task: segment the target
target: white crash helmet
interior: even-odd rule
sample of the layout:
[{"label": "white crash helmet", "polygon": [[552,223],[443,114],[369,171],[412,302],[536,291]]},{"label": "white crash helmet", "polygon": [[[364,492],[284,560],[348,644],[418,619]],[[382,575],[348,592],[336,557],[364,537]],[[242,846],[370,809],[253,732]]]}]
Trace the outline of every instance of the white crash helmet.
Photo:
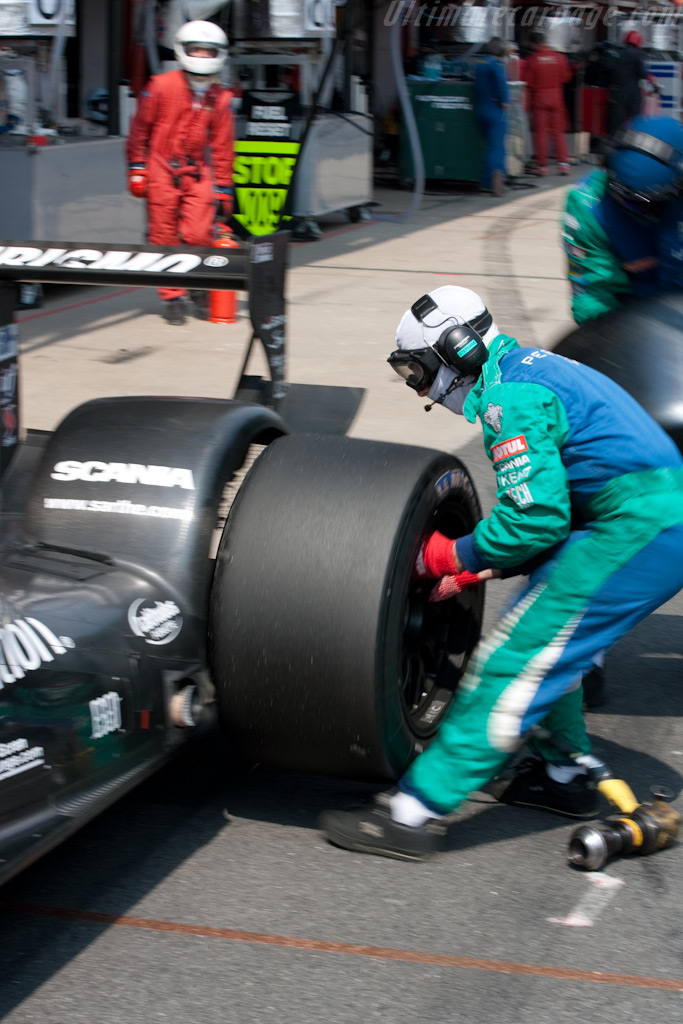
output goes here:
[{"label": "white crash helmet", "polygon": [[[210,22],[197,20],[186,23],[179,29],[175,36],[174,51],[181,68],[186,72],[193,75],[214,75],[221,69],[227,57],[228,39],[223,30],[218,26]],[[188,51],[199,45],[205,47],[212,52],[212,56],[208,57],[189,56]]]}]

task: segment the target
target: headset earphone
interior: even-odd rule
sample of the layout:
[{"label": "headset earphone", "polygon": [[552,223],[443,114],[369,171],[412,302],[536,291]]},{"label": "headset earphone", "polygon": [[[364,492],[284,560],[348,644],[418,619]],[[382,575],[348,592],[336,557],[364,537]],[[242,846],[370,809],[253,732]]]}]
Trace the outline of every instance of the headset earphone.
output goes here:
[{"label": "headset earphone", "polygon": [[[488,359],[489,352],[483,338],[493,322],[491,314],[486,310],[471,321],[464,321],[446,328],[435,343],[431,346],[445,365],[452,369],[461,377],[470,376],[478,377],[482,367]],[[411,306],[411,312],[420,323],[424,325],[425,318],[432,312],[440,309],[430,294],[425,294]],[[451,314],[447,314],[440,310],[446,319],[451,321],[458,318]]]}]

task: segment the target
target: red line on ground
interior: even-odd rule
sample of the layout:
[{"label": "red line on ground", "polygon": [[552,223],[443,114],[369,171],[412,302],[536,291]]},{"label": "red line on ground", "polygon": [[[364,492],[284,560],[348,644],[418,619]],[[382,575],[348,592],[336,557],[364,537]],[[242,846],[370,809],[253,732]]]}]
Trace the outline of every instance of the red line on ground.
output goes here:
[{"label": "red line on ground", "polygon": [[400,949],[341,943],[232,929],[221,928],[63,908],[0,901],[0,908],[4,910],[85,923],[109,925],[182,935],[187,935],[301,950],[374,958],[392,961],[487,971],[499,973],[574,981],[683,992],[683,979],[671,979],[566,968],[422,952]]},{"label": "red line on ground", "polygon": [[21,323],[58,313],[71,310],[108,299],[125,295],[135,291],[139,290],[139,287],[132,287],[105,295],[100,295],[93,298],[85,300],[65,306],[56,307],[32,314],[16,318],[17,323]]}]

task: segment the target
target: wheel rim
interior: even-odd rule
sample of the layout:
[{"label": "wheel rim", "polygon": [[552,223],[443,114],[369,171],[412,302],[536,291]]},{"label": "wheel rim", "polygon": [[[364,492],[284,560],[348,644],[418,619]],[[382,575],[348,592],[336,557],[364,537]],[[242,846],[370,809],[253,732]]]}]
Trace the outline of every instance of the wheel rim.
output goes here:
[{"label": "wheel rim", "polygon": [[[419,737],[428,737],[434,733],[446,713],[465,670],[470,655],[479,638],[483,607],[483,588],[469,589],[444,602],[429,602],[429,595],[435,584],[434,580],[419,581],[411,580],[405,600],[401,638],[400,683],[405,713],[410,721],[412,731]],[[470,531],[473,525],[457,501],[446,499],[429,525],[429,532],[435,529],[455,538]]]}]

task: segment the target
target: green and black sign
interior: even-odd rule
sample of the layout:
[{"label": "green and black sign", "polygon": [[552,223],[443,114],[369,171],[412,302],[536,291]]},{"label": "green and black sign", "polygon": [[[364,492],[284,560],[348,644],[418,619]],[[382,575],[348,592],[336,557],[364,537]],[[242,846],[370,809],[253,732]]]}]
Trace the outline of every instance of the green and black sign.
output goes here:
[{"label": "green and black sign", "polygon": [[236,142],[233,175],[236,201],[234,219],[247,235],[262,236],[274,232],[289,218],[284,211],[301,145],[297,138],[298,126],[296,120],[300,113],[298,96],[292,92],[260,92],[247,90],[242,97],[241,113],[244,118],[243,138]]},{"label": "green and black sign", "polygon": [[269,140],[241,140],[236,142],[233,170],[233,178],[236,203],[233,217],[249,235],[262,236],[276,231],[280,224],[290,184],[300,148],[300,142]]}]

